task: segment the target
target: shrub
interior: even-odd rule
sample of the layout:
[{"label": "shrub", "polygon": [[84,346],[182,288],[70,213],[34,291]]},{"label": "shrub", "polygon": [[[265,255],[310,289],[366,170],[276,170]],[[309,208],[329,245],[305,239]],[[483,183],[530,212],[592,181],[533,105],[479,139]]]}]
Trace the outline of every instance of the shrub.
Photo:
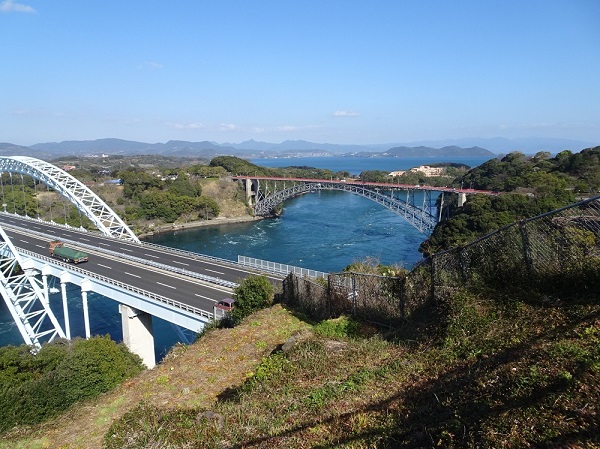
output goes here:
[{"label": "shrub", "polygon": [[243,280],[238,287],[234,289],[236,303],[231,313],[233,324],[238,324],[242,319],[259,310],[268,307],[273,304],[274,289],[272,285],[265,276],[253,276],[251,275]]},{"label": "shrub", "polygon": [[44,345],[37,355],[26,356],[25,345],[13,350],[4,352],[3,365],[8,366],[8,357],[11,353],[14,357],[12,363],[12,376],[3,376],[0,392],[0,433],[16,425],[25,424],[36,424],[63,411],[76,402],[99,395],[113,388],[143,370],[141,359],[128,351],[124,345],[115,343],[106,336],[92,338],[88,340],[76,339],[70,342],[62,340]]}]

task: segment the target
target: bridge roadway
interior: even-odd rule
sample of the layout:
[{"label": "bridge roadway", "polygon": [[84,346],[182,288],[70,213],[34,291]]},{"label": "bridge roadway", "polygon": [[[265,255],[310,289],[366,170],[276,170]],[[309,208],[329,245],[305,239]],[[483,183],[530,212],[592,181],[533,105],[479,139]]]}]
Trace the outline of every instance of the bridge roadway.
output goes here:
[{"label": "bridge roadway", "polygon": [[367,182],[353,179],[342,180],[324,179],[300,178],[272,177],[239,175],[231,178],[241,180],[249,179],[254,180],[302,182],[307,183],[333,183],[348,184],[367,187],[378,188],[383,190],[388,189],[417,190],[471,194],[478,193],[488,195],[498,195],[498,192],[485,190],[445,187],[438,187],[423,185],[404,184],[394,183]]},{"label": "bridge roadway", "polygon": [[[89,261],[76,266],[98,274],[211,313],[216,302],[231,296],[231,288],[188,276],[177,271],[190,272],[223,280],[232,283],[238,283],[249,274],[254,274],[258,272],[238,266],[234,263],[181,251],[162,246],[144,243],[140,244],[112,239],[97,234],[84,232],[8,214],[0,213],[0,224],[16,247],[28,250],[48,257],[48,242],[54,239],[78,242],[83,245],[79,248],[91,255]],[[180,269],[171,271],[155,267],[157,263]],[[280,281],[281,277],[274,275],[266,275],[274,281]],[[149,264],[134,262],[133,258],[147,260]],[[70,243],[66,246],[79,247]],[[47,236],[41,236],[35,233],[43,233]]]}]

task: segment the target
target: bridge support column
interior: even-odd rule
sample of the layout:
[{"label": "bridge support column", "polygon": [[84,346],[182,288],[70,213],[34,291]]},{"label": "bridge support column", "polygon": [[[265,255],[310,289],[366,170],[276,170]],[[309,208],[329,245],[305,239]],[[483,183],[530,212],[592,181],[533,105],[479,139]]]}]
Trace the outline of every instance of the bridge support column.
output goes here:
[{"label": "bridge support column", "polygon": [[84,279],[81,284],[81,292],[84,318],[85,336],[87,340],[91,337],[90,326],[87,292],[91,290],[91,283],[88,279]]},{"label": "bridge support column", "polygon": [[48,265],[44,265],[41,269],[43,285],[44,295],[44,299],[45,303],[49,306],[49,295],[48,276],[51,275],[51,270],[49,266]]},{"label": "bridge support column", "polygon": [[60,276],[63,310],[65,325],[65,335],[66,339],[71,340],[70,325],[68,307],[67,296],[66,285],[70,280],[70,275],[64,271]]},{"label": "bridge support column", "polygon": [[465,204],[466,200],[466,193],[458,193],[458,207],[462,207]]},{"label": "bridge support column", "polygon": [[43,296],[44,296],[43,300],[45,305],[48,306],[49,304],[49,297],[48,280],[48,276],[47,275],[42,273],[43,291]]},{"label": "bridge support column", "polygon": [[254,195],[254,192],[252,188],[254,184],[255,181],[251,179],[245,179],[245,183],[246,201],[250,206],[254,205],[253,199]]},{"label": "bridge support column", "polygon": [[151,315],[120,303],[119,308],[122,318],[123,341],[130,351],[140,356],[145,365],[150,369],[154,368],[156,364],[154,349],[154,341]]}]

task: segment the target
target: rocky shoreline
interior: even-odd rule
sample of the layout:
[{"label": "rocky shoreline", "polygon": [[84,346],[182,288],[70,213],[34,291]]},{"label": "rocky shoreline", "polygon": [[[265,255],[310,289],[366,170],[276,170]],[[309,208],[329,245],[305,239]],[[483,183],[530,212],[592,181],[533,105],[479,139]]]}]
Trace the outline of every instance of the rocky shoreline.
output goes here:
[{"label": "rocky shoreline", "polygon": [[262,220],[265,217],[245,216],[241,216],[239,217],[219,217],[209,220],[203,220],[184,223],[173,223],[171,224],[158,226],[151,231],[139,235],[138,237],[142,238],[162,233],[171,232],[179,230],[196,228],[208,226],[213,226],[227,224],[232,224]]}]

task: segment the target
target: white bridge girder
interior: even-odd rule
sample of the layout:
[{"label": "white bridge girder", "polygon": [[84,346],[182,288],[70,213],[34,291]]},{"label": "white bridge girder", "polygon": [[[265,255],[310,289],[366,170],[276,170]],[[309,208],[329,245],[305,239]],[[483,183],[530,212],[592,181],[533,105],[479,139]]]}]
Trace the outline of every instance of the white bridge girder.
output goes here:
[{"label": "white bridge girder", "polygon": [[130,241],[139,242],[138,238],[113,210],[91,190],[78,180],[63,170],[51,164],[35,158],[19,156],[0,157],[0,172],[18,173],[27,175],[42,182],[56,191],[72,203],[87,217],[91,220],[104,235],[115,238]]},{"label": "white bridge girder", "polygon": [[199,332],[205,324],[212,322],[214,317],[212,310],[208,311],[199,309],[113,279],[108,277],[99,275],[87,270],[80,265],[75,265],[61,261],[26,250],[20,249],[21,256],[30,265],[43,274],[59,278],[63,281],[76,285],[85,290],[94,292],[128,306],[144,312],[194,332]]}]

